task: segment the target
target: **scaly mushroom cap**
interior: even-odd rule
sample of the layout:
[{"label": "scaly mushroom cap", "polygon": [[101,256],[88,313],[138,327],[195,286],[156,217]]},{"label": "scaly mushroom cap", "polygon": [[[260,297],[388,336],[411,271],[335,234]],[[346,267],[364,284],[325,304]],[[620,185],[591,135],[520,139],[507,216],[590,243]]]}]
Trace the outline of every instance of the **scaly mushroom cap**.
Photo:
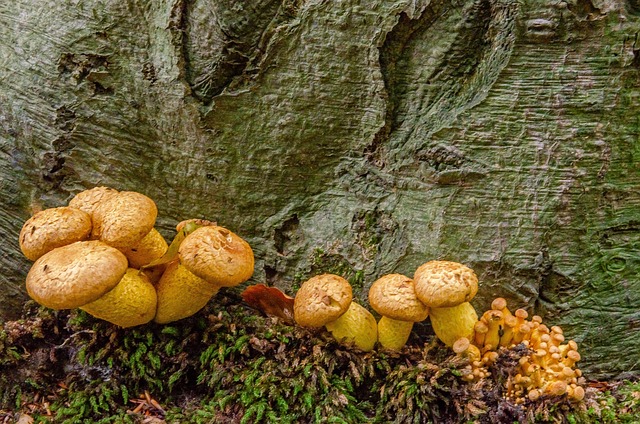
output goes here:
[{"label": "scaly mushroom cap", "polygon": [[157,301],[156,290],[144,273],[136,269],[129,268],[118,284],[111,290],[95,301],[79,307],[83,310],[97,318],[110,322],[121,327],[126,328],[144,324],[151,321],[155,317]]},{"label": "scaly mushroom cap", "polygon": [[100,186],[102,187],[96,187],[77,193],[69,202],[69,206],[83,211],[92,216],[97,205],[106,200],[117,195],[118,191],[108,187]]},{"label": "scaly mushroom cap", "polygon": [[140,242],[151,230],[155,224],[157,213],[157,208],[153,200],[142,194],[136,192],[124,191],[99,202],[93,212],[93,226],[92,237],[120,249],[125,249],[133,246]]},{"label": "scaly mushroom cap", "polygon": [[142,240],[135,245],[121,250],[125,255],[129,261],[129,266],[132,268],[139,268],[163,256],[168,248],[168,244],[159,232],[154,227]]},{"label": "scaly mushroom cap", "polygon": [[321,327],[337,319],[348,310],[353,298],[352,288],[347,280],[339,276],[331,274],[324,274],[315,276],[304,282],[296,294],[294,302],[294,318],[297,324],[303,327]]},{"label": "scaly mushroom cap", "polygon": [[371,307],[377,312],[383,316],[401,321],[418,322],[426,319],[429,311],[427,306],[423,303],[419,301],[415,293],[414,284],[413,280],[401,274],[390,274],[382,277],[375,281],[370,287],[368,296]]},{"label": "scaly mushroom cap", "polygon": [[64,309],[75,308],[94,301],[115,287],[124,275],[127,269],[127,259],[120,251],[99,241],[80,241],[53,250],[40,257],[33,265],[26,278],[26,287],[29,295],[40,304],[53,309]]},{"label": "scaly mushroom cap", "polygon": [[163,324],[185,318],[194,314],[204,307],[217,292],[220,288],[196,276],[177,260],[169,264],[156,286],[158,301],[157,311],[154,320],[156,323]]},{"label": "scaly mushroom cap", "polygon": [[459,263],[447,261],[430,261],[420,266],[416,271],[414,275],[415,288],[416,294],[419,300],[431,308],[452,307],[471,300],[476,294],[478,290],[478,279],[473,270]]},{"label": "scaly mushroom cap", "polygon": [[43,210],[33,216],[25,222],[20,233],[19,238],[20,247],[24,255],[33,262],[46,253],[56,248],[87,239],[91,232],[92,225],[90,216],[86,213],[80,210],[69,207],[57,207]]},{"label": "scaly mushroom cap", "polygon": [[198,228],[186,237],[179,246],[179,261],[193,274],[217,286],[226,287],[235,286],[247,280],[252,276],[254,269],[254,257],[252,249],[246,241],[228,229],[218,226],[207,226]]}]

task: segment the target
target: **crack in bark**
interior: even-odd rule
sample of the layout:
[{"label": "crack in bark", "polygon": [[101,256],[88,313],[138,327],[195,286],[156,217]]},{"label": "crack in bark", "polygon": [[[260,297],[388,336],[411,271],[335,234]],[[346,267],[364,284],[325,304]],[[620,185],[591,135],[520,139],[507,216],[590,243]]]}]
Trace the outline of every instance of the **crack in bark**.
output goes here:
[{"label": "crack in bark", "polygon": [[195,97],[206,104],[229,87],[242,84],[251,79],[259,72],[259,64],[276,27],[294,18],[302,4],[302,0],[263,0],[242,6],[233,1],[196,0],[185,5],[180,26],[184,35],[182,42],[186,78],[193,91]]},{"label": "crack in bark", "polygon": [[[400,149],[403,159],[428,146],[430,135],[454,120],[461,112],[482,100],[508,60],[513,44],[516,2],[492,0],[473,0],[465,2],[447,1],[434,2],[419,16],[412,19],[402,12],[396,25],[386,38],[380,50],[379,60],[387,97],[387,107],[384,125],[364,152],[365,159],[381,168],[386,167],[385,150]],[[455,25],[451,30],[457,32],[450,45],[425,47],[425,41],[436,26],[444,24]],[[418,106],[425,119],[408,128],[404,118],[410,105]],[[436,63],[430,67],[423,64],[429,61]],[[423,69],[419,74],[415,69]]]}]

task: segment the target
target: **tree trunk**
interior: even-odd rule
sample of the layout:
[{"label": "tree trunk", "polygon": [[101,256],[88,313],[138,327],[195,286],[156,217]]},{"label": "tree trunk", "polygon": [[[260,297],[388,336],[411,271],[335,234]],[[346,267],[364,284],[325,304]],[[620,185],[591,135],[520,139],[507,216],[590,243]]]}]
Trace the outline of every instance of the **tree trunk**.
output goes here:
[{"label": "tree trunk", "polygon": [[380,1],[261,0],[252,2],[225,0],[69,0],[42,2],[17,0],[0,2],[0,225],[6,244],[0,257],[1,317],[16,317],[25,298],[24,279],[30,265],[20,254],[16,234],[34,209],[64,205],[78,191],[98,185],[139,191],[154,199],[159,207],[158,229],[169,239],[178,220],[195,217],[213,219],[248,239],[258,258],[253,282],[266,282],[293,293],[302,280],[318,272],[336,272],[350,278],[357,296],[365,302],[369,284],[387,272],[411,274],[423,261],[438,258],[460,261],[474,268],[482,281],[474,306],[483,311],[496,296],[506,297],[513,308],[525,307],[579,342],[584,361],[580,365],[594,377],[640,374],[640,149],[639,130],[640,6],[636,1],[580,0],[411,0]]}]

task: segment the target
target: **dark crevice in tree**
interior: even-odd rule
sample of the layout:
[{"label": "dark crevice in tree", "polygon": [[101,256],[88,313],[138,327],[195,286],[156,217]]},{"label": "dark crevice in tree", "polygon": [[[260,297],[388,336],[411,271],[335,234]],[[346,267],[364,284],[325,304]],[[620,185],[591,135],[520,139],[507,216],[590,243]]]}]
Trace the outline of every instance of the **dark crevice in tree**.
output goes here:
[{"label": "dark crevice in tree", "polygon": [[275,28],[295,17],[301,4],[301,0],[262,0],[241,5],[234,1],[196,0],[185,5],[182,27],[184,31],[183,52],[186,63],[186,78],[197,98],[204,103],[208,103],[228,87],[235,85],[241,85],[247,80],[251,80],[259,70],[258,65],[274,32]]},{"label": "dark crevice in tree", "polygon": [[274,244],[277,252],[282,255],[287,255],[287,246],[291,241],[299,226],[299,217],[295,214],[285,221],[283,223],[279,228],[275,229],[274,236]]},{"label": "dark crevice in tree", "polygon": [[[500,63],[482,63],[494,59],[495,49],[509,50],[511,46],[501,38],[505,28],[513,22],[501,22],[510,14],[504,10],[514,8],[515,3],[499,4],[491,0],[477,0],[470,2],[457,2],[443,1],[432,4],[415,20],[402,13],[397,24],[387,36],[380,50],[380,65],[387,94],[387,107],[384,125],[364,152],[365,157],[377,166],[382,167],[386,166],[380,152],[391,139],[394,132],[402,126],[409,96],[415,97],[416,83],[426,87],[420,101],[424,114],[438,116],[433,122],[427,121],[420,127],[420,131],[432,132],[454,118],[462,110],[477,99],[484,91],[486,83],[491,83],[484,73],[494,74],[492,67],[499,69],[507,63],[499,56]],[[417,81],[411,69],[420,67],[416,60],[424,61],[425,50],[418,54],[417,49],[424,50],[434,30],[433,26],[440,21],[456,25],[461,20],[456,36],[445,54],[440,57],[433,56],[439,60],[426,75],[420,75],[421,81]],[[418,127],[407,129],[400,143],[404,144]],[[420,145],[413,148],[420,150]]]}]

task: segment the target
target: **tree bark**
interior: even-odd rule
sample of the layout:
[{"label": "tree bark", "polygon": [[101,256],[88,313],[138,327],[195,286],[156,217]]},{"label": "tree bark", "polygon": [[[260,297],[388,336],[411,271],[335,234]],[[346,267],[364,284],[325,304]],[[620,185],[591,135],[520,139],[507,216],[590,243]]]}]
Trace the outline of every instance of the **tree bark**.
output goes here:
[{"label": "tree bark", "polygon": [[139,191],[156,200],[160,213],[158,228],[169,239],[178,220],[199,217],[215,220],[249,240],[258,258],[253,282],[266,282],[293,293],[302,280],[318,272],[338,272],[350,278],[357,296],[364,301],[370,284],[386,272],[412,273],[423,261],[439,258],[460,261],[476,269],[482,283],[474,306],[483,311],[496,296],[506,297],[513,308],[523,307],[562,328],[581,345],[585,368],[594,378],[640,374],[640,253],[639,27],[640,6],[634,0],[457,0],[262,0],[248,3],[225,0],[71,0],[39,2],[16,0],[0,3],[0,225],[6,245],[0,256],[1,317],[16,317],[25,298],[24,279],[30,265],[20,254],[16,234],[34,209],[64,205],[78,191],[98,185]]}]

